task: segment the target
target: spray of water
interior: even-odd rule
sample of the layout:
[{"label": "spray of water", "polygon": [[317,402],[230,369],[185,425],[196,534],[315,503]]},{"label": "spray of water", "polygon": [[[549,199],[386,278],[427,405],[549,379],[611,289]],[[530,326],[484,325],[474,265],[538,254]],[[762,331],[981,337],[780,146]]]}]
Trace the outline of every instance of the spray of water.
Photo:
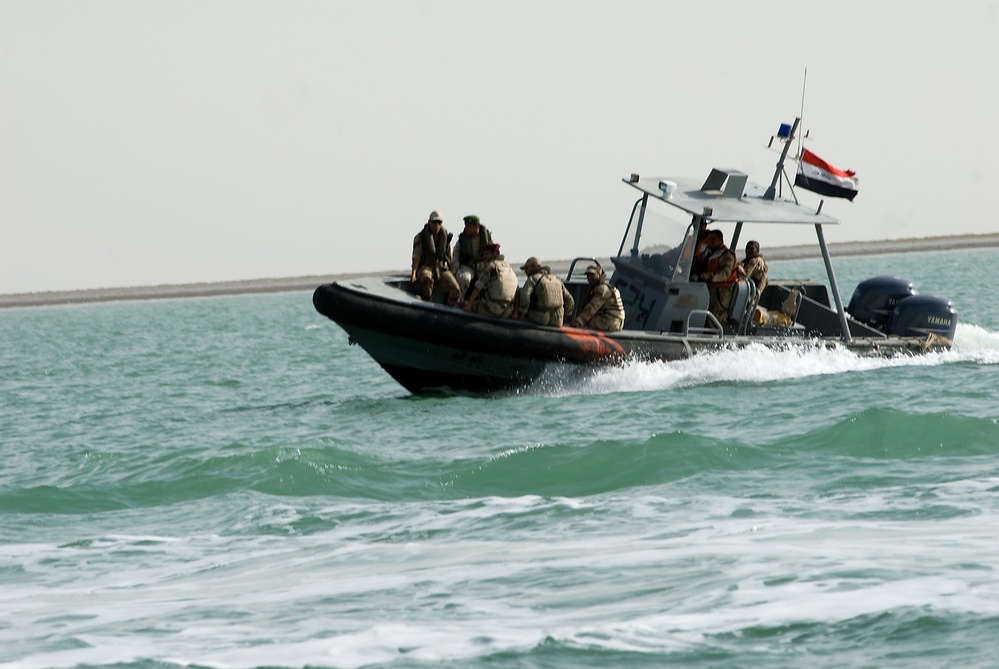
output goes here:
[{"label": "spray of water", "polygon": [[755,344],[745,348],[723,350],[699,354],[689,359],[672,362],[629,361],[619,366],[584,370],[566,367],[550,369],[528,392],[555,396],[625,392],[657,391],[698,386],[720,382],[757,384],[825,375],[867,371],[895,367],[934,366],[969,362],[984,365],[999,364],[999,332],[991,332],[975,325],[959,325],[953,350],[916,356],[908,355],[886,358],[861,356],[841,348],[829,348],[804,342],[778,350]]}]

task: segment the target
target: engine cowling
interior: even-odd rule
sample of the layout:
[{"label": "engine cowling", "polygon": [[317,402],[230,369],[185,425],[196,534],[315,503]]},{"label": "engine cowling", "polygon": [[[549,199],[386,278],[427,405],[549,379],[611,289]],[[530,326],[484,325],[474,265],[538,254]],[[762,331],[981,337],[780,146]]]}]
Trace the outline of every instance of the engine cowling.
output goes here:
[{"label": "engine cowling", "polygon": [[847,308],[847,312],[855,319],[886,333],[895,307],[899,301],[915,296],[916,292],[910,280],[894,276],[879,276],[862,281],[856,288]]},{"label": "engine cowling", "polygon": [[924,336],[932,334],[945,338],[950,341],[954,340],[958,320],[956,312],[949,299],[930,295],[915,295],[898,301],[893,310],[888,326],[888,333],[897,336]]}]

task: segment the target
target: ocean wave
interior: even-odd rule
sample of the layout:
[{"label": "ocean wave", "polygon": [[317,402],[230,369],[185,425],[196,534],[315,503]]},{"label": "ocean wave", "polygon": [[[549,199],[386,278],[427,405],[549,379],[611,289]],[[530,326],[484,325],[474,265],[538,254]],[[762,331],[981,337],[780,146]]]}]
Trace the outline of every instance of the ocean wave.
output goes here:
[{"label": "ocean wave", "polygon": [[326,497],[391,501],[524,496],[590,497],[638,487],[661,486],[690,477],[742,471],[772,471],[793,468],[806,472],[827,467],[829,459],[838,459],[837,469],[866,471],[869,461],[913,463],[945,459],[961,460],[988,471],[999,440],[999,420],[940,413],[908,412],[890,408],[869,408],[802,432],[799,428],[787,434],[749,429],[734,436],[705,434],[691,427],[653,433],[645,438],[602,439],[513,445],[495,451],[480,445],[477,453],[445,457],[442,452],[389,456],[336,446],[309,448],[272,447],[252,450],[238,443],[210,456],[196,450],[165,453],[140,467],[132,458],[119,469],[103,463],[98,470],[68,472],[62,480],[49,485],[6,488],[0,500],[11,512],[77,514],[172,505],[248,491],[279,497]]}]

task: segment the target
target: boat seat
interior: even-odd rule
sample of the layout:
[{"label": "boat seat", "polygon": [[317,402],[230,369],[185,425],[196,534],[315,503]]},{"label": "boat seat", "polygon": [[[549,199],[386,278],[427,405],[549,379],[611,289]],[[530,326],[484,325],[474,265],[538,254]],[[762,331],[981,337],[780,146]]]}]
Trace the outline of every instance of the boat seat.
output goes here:
[{"label": "boat seat", "polygon": [[756,308],[759,295],[754,282],[746,277],[736,282],[734,295],[729,311],[730,323],[736,335],[746,334],[752,321],[752,315]]}]

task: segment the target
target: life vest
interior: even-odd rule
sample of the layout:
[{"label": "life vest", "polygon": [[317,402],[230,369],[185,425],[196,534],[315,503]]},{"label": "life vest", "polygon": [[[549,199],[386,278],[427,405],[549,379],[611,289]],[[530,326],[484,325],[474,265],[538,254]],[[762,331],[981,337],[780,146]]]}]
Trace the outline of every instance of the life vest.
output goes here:
[{"label": "life vest", "polygon": [[467,235],[463,232],[459,234],[458,243],[458,265],[468,265],[473,266],[482,260],[482,254],[486,245],[492,242],[492,237],[490,232],[485,226],[479,224],[478,247],[477,253],[474,249],[472,236]]},{"label": "life vest", "polygon": [[449,234],[442,225],[436,236],[431,229],[429,223],[424,226],[421,236],[422,253],[419,265],[433,268],[435,276],[439,278],[441,270],[449,269],[451,257]]},{"label": "life vest", "polygon": [[731,256],[732,262],[732,267],[731,271],[726,278],[720,281],[709,281],[707,284],[709,288],[718,288],[735,284],[738,280],[738,273],[736,267],[736,256],[727,248],[723,246],[710,255],[706,259],[704,272],[714,275],[722,271],[722,259],[727,256]]}]

